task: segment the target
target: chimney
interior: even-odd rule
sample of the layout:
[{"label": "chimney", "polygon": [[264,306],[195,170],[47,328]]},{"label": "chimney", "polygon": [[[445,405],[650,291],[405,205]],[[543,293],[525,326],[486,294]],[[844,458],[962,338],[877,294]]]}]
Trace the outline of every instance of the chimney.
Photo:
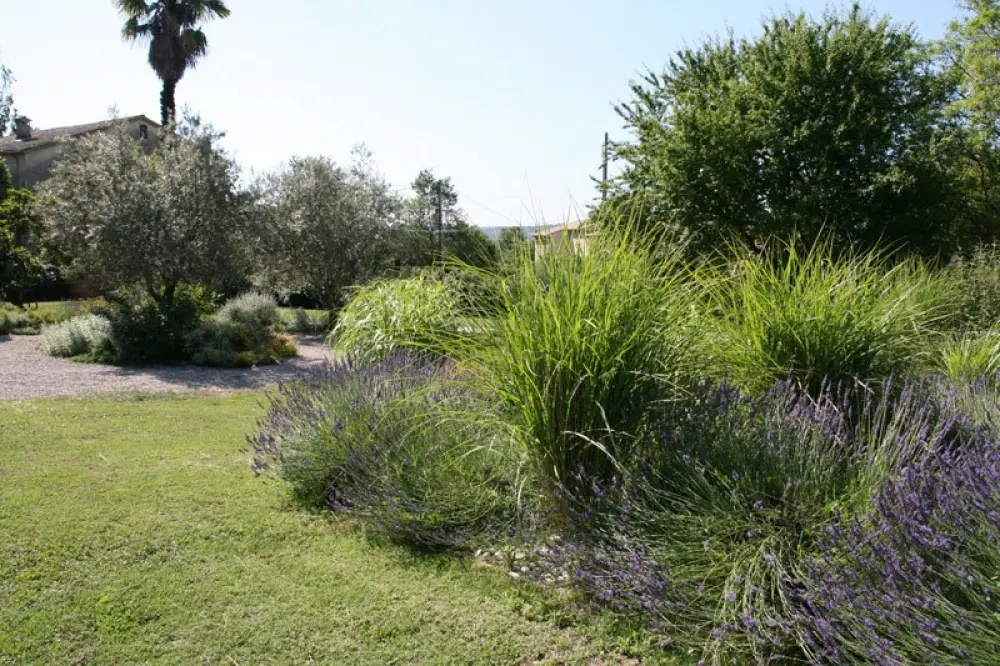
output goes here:
[{"label": "chimney", "polygon": [[31,140],[32,136],[31,124],[30,118],[23,116],[17,116],[14,120],[14,132],[15,136],[18,140],[25,141]]}]

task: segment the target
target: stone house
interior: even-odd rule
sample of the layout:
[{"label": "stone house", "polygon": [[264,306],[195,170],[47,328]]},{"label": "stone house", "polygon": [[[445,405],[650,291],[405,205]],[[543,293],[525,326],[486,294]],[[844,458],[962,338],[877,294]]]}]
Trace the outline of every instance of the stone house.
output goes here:
[{"label": "stone house", "polygon": [[29,118],[19,117],[15,120],[14,134],[0,137],[0,155],[10,169],[13,187],[32,189],[49,177],[53,163],[58,159],[65,140],[105,130],[118,124],[126,124],[130,135],[151,149],[159,135],[160,125],[143,115],[72,126],[40,130],[32,129]]}]

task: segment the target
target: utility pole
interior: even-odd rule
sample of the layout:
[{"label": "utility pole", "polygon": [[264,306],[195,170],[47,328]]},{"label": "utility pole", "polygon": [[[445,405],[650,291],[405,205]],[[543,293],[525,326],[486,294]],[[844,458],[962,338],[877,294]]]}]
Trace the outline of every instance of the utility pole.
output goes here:
[{"label": "utility pole", "polygon": [[439,254],[441,263],[443,266],[445,259],[444,235],[443,222],[442,186],[441,180],[435,180],[434,189],[436,197],[436,220],[438,228]]},{"label": "utility pole", "polygon": [[601,201],[604,202],[607,191],[608,165],[609,141],[609,135],[605,131],[602,154],[602,169],[601,192]]}]

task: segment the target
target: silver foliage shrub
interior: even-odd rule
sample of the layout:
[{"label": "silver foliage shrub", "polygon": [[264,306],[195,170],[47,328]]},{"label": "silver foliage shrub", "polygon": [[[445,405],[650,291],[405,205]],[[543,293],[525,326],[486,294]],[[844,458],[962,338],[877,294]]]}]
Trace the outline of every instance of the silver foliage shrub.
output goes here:
[{"label": "silver foliage shrub", "polygon": [[44,329],[41,347],[42,351],[50,356],[61,357],[72,357],[91,354],[97,350],[109,339],[111,332],[110,322],[107,318],[93,314],[88,314],[73,318],[61,323],[50,326]]}]

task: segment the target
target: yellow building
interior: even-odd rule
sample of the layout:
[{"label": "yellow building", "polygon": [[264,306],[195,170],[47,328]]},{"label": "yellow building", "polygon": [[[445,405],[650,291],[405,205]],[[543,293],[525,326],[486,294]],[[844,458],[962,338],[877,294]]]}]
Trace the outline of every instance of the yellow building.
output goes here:
[{"label": "yellow building", "polygon": [[581,221],[573,221],[560,225],[556,225],[545,230],[536,232],[533,237],[535,255],[536,260],[549,250],[563,248],[568,242],[568,246],[573,252],[586,253],[588,249],[588,239],[594,232],[594,227],[586,220]]}]

